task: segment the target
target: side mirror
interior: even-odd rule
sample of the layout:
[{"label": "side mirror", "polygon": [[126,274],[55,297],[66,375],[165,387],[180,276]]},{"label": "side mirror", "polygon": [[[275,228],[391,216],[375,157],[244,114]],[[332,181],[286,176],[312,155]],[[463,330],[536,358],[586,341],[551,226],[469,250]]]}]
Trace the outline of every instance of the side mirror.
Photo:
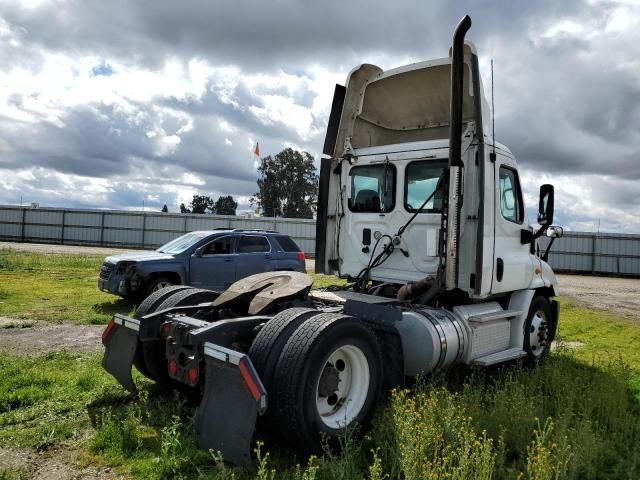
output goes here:
[{"label": "side mirror", "polygon": [[206,247],[207,246],[200,246],[202,247],[198,247],[194,252],[193,256],[196,257],[201,257]]},{"label": "side mirror", "polygon": [[552,238],[558,238],[563,236],[563,228],[560,226],[551,226],[547,228],[546,232],[546,236]]},{"label": "side mirror", "polygon": [[547,226],[553,224],[554,204],[554,186],[549,184],[545,184],[540,187],[539,207],[537,219],[537,223],[543,226]]}]

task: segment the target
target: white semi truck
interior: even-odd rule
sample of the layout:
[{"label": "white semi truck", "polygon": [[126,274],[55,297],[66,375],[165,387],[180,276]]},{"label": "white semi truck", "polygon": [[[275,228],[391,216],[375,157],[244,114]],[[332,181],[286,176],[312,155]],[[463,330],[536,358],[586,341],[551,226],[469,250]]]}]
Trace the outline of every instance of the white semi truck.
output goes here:
[{"label": "white semi truck", "polygon": [[537,230],[529,227],[515,156],[490,136],[490,113],[485,99],[474,46],[463,39],[472,22],[467,15],[457,27],[449,56],[385,71],[366,63],[352,70],[344,87],[336,87],[321,166],[316,245],[316,271],[351,279],[347,287],[321,291],[311,290],[312,278],[297,272],[268,272],[243,279],[221,293],[180,286],[157,291],[142,303],[133,318],[117,314],[104,332],[104,367],[131,392],[137,391],[131,376],[132,363],[146,376],[172,388],[179,385],[204,389],[197,417],[197,437],[200,447],[220,450],[231,463],[248,464],[257,415],[265,416],[264,424],[294,446],[305,449],[317,448],[322,434],[335,437],[355,423],[366,423],[382,393],[416,375],[454,366],[484,367],[518,359],[535,363],[548,353],[558,324],[557,282],[544,254],[537,253],[536,240],[540,235],[561,236],[562,228],[552,226],[554,193],[552,185],[541,186]]}]

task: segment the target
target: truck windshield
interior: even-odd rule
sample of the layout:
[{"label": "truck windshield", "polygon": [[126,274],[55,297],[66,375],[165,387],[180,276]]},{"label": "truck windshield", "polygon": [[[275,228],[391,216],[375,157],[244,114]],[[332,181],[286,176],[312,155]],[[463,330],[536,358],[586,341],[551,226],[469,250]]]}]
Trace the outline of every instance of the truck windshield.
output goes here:
[{"label": "truck windshield", "polygon": [[190,232],[175,239],[158,248],[156,251],[161,253],[178,254],[183,252],[198,242],[203,238],[210,234],[207,232]]}]

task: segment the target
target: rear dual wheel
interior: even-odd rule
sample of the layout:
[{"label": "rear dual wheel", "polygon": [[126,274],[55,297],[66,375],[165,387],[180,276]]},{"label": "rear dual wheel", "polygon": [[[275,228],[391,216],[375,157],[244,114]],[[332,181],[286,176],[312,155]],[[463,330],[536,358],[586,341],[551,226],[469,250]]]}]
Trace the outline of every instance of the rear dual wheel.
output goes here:
[{"label": "rear dual wheel", "polygon": [[[162,302],[177,292],[192,288],[193,287],[183,286],[170,286],[165,288],[159,289],[155,291],[144,299],[137,308],[134,314],[134,318],[140,319],[146,315],[155,311]],[[142,342],[139,339],[134,360],[135,367],[144,375],[149,378],[151,378],[144,359]]]},{"label": "rear dual wheel", "polygon": [[[154,312],[180,306],[195,305],[201,303],[213,301],[218,294],[212,291],[182,286],[173,286],[158,291],[149,296],[137,309],[134,317],[139,318]],[[167,372],[166,349],[166,339],[154,339],[138,343],[134,364],[143,374],[157,383],[166,386],[172,386],[176,383],[172,381]]]},{"label": "rear dual wheel", "polygon": [[354,318],[334,313],[321,313],[304,320],[286,340],[270,379],[269,404],[268,416],[282,438],[303,449],[312,450],[319,448],[323,434],[333,438],[340,436],[349,428],[368,421],[374,409],[382,384],[382,361],[380,349],[374,334],[364,323]]}]

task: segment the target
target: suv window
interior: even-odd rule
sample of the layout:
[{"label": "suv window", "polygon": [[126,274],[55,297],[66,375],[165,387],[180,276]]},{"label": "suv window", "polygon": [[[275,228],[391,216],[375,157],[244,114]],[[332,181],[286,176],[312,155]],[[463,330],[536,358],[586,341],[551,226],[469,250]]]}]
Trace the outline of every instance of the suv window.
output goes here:
[{"label": "suv window", "polygon": [[227,237],[220,238],[208,244],[203,252],[203,255],[213,255],[232,254],[232,237],[227,236]]},{"label": "suv window", "polygon": [[360,166],[354,167],[350,170],[349,174],[351,178],[351,197],[349,201],[349,207],[352,212],[367,212],[386,213],[394,210],[395,202],[396,167],[388,162],[384,164]]},{"label": "suv window", "polygon": [[[406,210],[413,213],[417,211],[431,194],[432,195],[444,170],[447,165],[447,160],[428,160],[424,161],[415,161],[408,164],[405,171],[405,194],[404,201]],[[441,212],[442,208],[442,194],[440,190],[433,197],[420,211],[420,213],[434,213]]]},{"label": "suv window", "polygon": [[499,172],[500,206],[502,216],[507,220],[516,223],[522,223],[524,216],[522,196],[517,174],[513,169],[501,165]]},{"label": "suv window", "polygon": [[245,253],[266,252],[270,252],[270,245],[266,237],[262,236],[242,236],[239,243],[238,249],[238,253]]},{"label": "suv window", "polygon": [[299,252],[300,248],[296,244],[290,237],[286,236],[275,236],[278,243],[282,248],[286,252]]}]

